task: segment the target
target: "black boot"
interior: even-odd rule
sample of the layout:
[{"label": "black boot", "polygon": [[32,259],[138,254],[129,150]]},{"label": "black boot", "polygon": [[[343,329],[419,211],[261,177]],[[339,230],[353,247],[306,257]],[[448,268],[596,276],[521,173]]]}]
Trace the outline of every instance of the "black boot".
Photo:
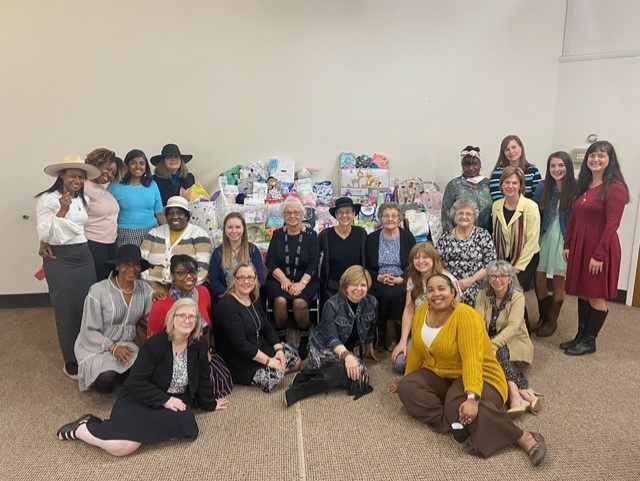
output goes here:
[{"label": "black boot", "polygon": [[566,349],[565,354],[572,356],[579,356],[596,352],[596,339],[605,321],[609,311],[600,311],[595,309],[591,309],[590,316],[582,337],[576,344]]},{"label": "black boot", "polygon": [[295,377],[301,376],[305,379],[301,382],[294,380],[294,384],[285,392],[285,396],[287,407],[291,406],[297,402],[313,395],[327,392],[332,389],[341,386],[342,382],[329,372],[323,372],[323,370],[318,370],[310,377],[302,372]]},{"label": "black boot", "polygon": [[578,343],[583,334],[586,325],[590,315],[592,309],[587,299],[578,298],[578,331],[576,335],[573,340],[561,343],[559,347],[564,350],[568,349]]},{"label": "black boot", "polygon": [[539,321],[535,324],[531,326],[531,332],[537,332],[544,325],[548,322],[548,317],[552,299],[549,295],[542,299],[537,299],[538,306],[539,310]]},{"label": "black boot", "polygon": [[300,341],[298,349],[298,352],[301,360],[305,360],[308,356],[308,347],[309,333],[309,330],[300,330]]}]

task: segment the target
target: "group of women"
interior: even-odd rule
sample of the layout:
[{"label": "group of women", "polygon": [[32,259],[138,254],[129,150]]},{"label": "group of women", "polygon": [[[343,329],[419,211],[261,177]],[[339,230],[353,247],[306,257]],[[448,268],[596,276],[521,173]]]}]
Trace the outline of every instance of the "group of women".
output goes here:
[{"label": "group of women", "polygon": [[[360,206],[348,198],[339,198],[331,212],[339,223],[317,235],[302,224],[304,206],[296,196],[281,203],[285,226],[275,231],[266,256],[267,278],[258,248],[247,241],[244,219],[234,212],[224,220],[222,245],[213,250],[209,264],[169,251],[188,225],[188,207],[167,197],[167,206],[156,213],[159,222],[169,222],[164,235],[169,274],[160,279],[166,290],[154,289],[137,278],[147,264],[134,242],[126,242],[112,259],[117,271],[92,289],[84,305],[88,324],[97,317],[101,296],[109,296],[113,313],[100,312],[105,324],[100,338],[74,338],[78,359],[92,346],[102,354],[80,364],[81,386],[109,393],[119,381],[125,384],[108,422],[87,415],[59,430],[60,439],[82,439],[116,454],[132,452],[143,442],[181,436],[195,437],[193,415],[172,419],[167,432],[135,437],[123,424],[132,414],[147,421],[159,409],[183,413],[198,405],[207,409],[225,409],[226,399],[215,399],[211,373],[211,357],[222,356],[234,381],[272,391],[286,373],[298,371],[307,355],[309,360],[286,393],[287,406],[330,388],[343,387],[356,399],[372,391],[364,357],[376,359],[375,334],[379,343],[397,342],[391,359],[406,376],[393,388],[409,412],[438,432],[454,431],[457,440],[470,440],[470,451],[487,457],[508,444],[518,443],[538,466],[547,451],[542,435],[519,430],[509,417],[539,409],[539,396],[529,387],[525,372],[534,352],[525,324],[526,312],[523,293],[535,279],[541,318],[533,328],[542,337],[554,332],[565,289],[561,280],[567,272],[567,293],[579,295],[578,335],[563,347],[569,356],[595,352],[595,339],[606,318],[606,300],[615,294],[621,253],[616,232],[628,194],[612,144],[598,141],[589,147],[573,193],[571,158],[559,152],[550,155],[544,183],[525,158],[520,138],[509,136],[500,155],[498,185],[503,197],[489,204],[485,190],[494,188],[480,176],[479,149],[469,146],[462,152],[463,179],[449,199],[452,225],[434,245],[415,243],[397,204],[387,203],[378,208],[382,228],[370,234],[352,224]],[[46,169],[58,178],[52,188],[40,194],[38,228],[60,336],[72,296],[55,281],[69,276],[68,268],[84,267],[83,282],[96,279],[91,254],[83,236],[90,202],[83,193],[83,181],[100,177],[98,169],[74,156]],[[148,328],[151,338],[139,352],[132,342],[131,320],[146,318],[168,293],[170,300],[163,326],[161,314]],[[290,316],[301,331],[298,350],[286,342],[286,329]],[[324,304],[318,325],[310,335],[310,304],[319,300]],[[202,317],[212,303],[207,289],[197,287],[207,270],[214,302],[213,319]],[[269,322],[258,298],[262,282],[274,323]],[[166,183],[175,188],[183,177],[177,168]],[[66,348],[64,371],[73,376],[73,361]],[[552,297],[546,289],[546,272],[554,275]],[[119,238],[138,240],[140,233],[118,233]],[[187,162],[176,147],[179,167]],[[197,360],[195,374],[189,352]],[[145,175],[137,165],[138,181]],[[473,195],[461,194],[468,185]],[[399,325],[400,334],[388,335]],[[202,337],[203,329],[215,335]],[[122,373],[132,366],[128,379]],[[600,237],[592,235],[598,225]]]}]

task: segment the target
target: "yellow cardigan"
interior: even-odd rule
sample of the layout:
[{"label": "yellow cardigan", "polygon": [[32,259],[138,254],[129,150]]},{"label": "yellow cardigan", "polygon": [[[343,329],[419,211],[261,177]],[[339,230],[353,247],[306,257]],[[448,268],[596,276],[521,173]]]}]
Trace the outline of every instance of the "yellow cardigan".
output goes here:
[{"label": "yellow cardigan", "polygon": [[524,233],[523,246],[520,257],[513,266],[520,271],[524,271],[535,254],[540,251],[539,243],[540,223],[540,217],[538,205],[533,201],[521,195],[514,213],[508,225],[503,212],[505,198],[500,199],[493,203],[492,210],[493,230],[502,229],[502,233],[506,242],[506,254],[510,256],[511,242],[512,226],[520,217],[524,216]]},{"label": "yellow cardigan", "polygon": [[495,388],[506,403],[508,392],[507,383],[504,372],[496,358],[492,344],[487,333],[484,321],[475,309],[465,304],[459,304],[444,325],[434,340],[430,348],[423,341],[422,332],[429,306],[426,302],[416,311],[412,326],[412,343],[408,355],[405,376],[423,368],[428,369],[441,378],[455,379],[462,377],[465,391],[481,394],[483,389],[483,383],[486,382]]}]

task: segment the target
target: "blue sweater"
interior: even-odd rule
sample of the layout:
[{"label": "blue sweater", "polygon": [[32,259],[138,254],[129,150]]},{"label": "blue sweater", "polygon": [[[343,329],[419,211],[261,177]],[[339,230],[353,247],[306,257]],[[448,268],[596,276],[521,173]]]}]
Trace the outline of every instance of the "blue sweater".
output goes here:
[{"label": "blue sweater", "polygon": [[158,224],[156,215],[162,212],[163,208],[159,190],[156,184],[152,181],[148,188],[141,185],[130,185],[113,182],[108,186],[108,190],[116,199],[120,207],[118,218],[118,227],[126,229],[145,229],[154,227]]}]

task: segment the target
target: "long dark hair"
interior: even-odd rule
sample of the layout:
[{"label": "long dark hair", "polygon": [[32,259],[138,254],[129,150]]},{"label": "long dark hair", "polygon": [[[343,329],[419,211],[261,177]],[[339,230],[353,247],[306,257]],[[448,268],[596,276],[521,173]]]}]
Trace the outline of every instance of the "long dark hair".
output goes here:
[{"label": "long dark hair", "polygon": [[564,151],[558,151],[553,153],[548,157],[542,197],[540,204],[540,210],[547,211],[550,207],[552,195],[556,182],[550,173],[550,165],[553,158],[558,158],[562,161],[566,169],[566,175],[562,181],[562,186],[559,205],[559,211],[565,211],[570,209],[575,198],[576,188],[576,182],[573,165],[570,155]]},{"label": "long dark hair", "polygon": [[590,145],[585,154],[578,177],[576,197],[580,196],[588,189],[593,177],[593,175],[587,164],[588,158],[593,152],[606,152],[609,158],[609,163],[603,175],[603,182],[601,192],[599,198],[603,201],[606,197],[609,185],[614,182],[618,182],[622,183],[627,191],[627,204],[629,201],[628,187],[622,174],[615,150],[612,144],[605,140],[601,141],[597,141]]},{"label": "long dark hair", "polygon": [[[63,189],[63,181],[61,175],[69,169],[63,169],[58,172],[58,175],[55,181],[51,187],[45,190],[40,192],[33,197],[37,198],[45,194],[50,193],[57,191],[62,195]],[[85,209],[88,209],[88,205],[86,199],[84,195],[84,181],[78,192],[78,194]]]},{"label": "long dark hair", "polygon": [[131,175],[128,168],[130,161],[138,157],[142,157],[145,161],[145,173],[141,179],[141,184],[145,187],[149,187],[152,181],[152,177],[151,170],[147,157],[143,151],[138,149],[133,149],[126,154],[124,161],[127,170],[121,181],[121,184],[129,185],[131,179]]}]

